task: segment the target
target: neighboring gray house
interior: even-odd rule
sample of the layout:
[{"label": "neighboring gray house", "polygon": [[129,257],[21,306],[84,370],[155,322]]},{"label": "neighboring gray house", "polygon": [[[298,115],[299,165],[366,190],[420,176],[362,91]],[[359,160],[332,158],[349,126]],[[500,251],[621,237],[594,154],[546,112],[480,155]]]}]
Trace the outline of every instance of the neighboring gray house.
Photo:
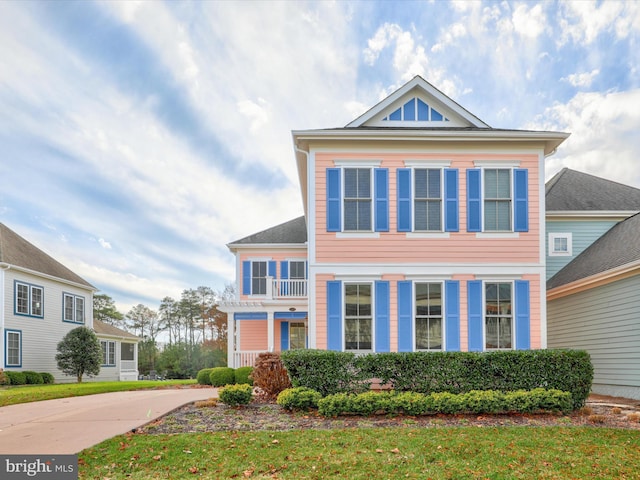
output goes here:
[{"label": "neighboring gray house", "polygon": [[547,183],[546,193],[547,237],[547,286],[548,348],[583,348],[590,353],[594,367],[593,392],[640,399],[640,287],[640,189],[635,188],[568,169],[564,169]]},{"label": "neighboring gray house", "polygon": [[[93,296],[96,288],[47,254],[4,225],[0,223],[0,333],[0,350],[3,355],[0,367],[8,371],[21,371],[28,370],[51,373],[57,382],[75,381],[75,377],[66,376],[58,370],[55,358],[58,342],[71,330],[82,325],[93,328],[103,345],[103,367],[97,379],[137,379],[137,338],[123,331],[93,320]],[[136,364],[131,364],[130,357]]]}]

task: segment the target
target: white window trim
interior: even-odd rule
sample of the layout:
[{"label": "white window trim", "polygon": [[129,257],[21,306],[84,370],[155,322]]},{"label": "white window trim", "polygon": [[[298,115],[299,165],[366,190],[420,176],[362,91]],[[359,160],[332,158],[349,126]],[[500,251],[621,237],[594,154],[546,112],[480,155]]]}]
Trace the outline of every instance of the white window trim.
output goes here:
[{"label": "white window trim", "polygon": [[[444,190],[444,167],[440,167],[425,165],[411,167],[411,209],[412,213],[411,218],[411,232],[406,232],[412,234],[416,239],[418,235],[423,236],[422,238],[435,238],[440,235],[447,234],[447,238],[449,232],[445,232],[445,213],[444,209],[445,205]],[[415,194],[415,169],[428,169],[439,170],[440,176],[440,230],[416,230],[415,225],[415,203],[416,199]]]},{"label": "white window trim", "polygon": [[[342,351],[346,352],[361,353],[371,353],[375,352],[375,340],[376,336],[375,325],[376,314],[375,309],[375,282],[370,277],[366,280],[350,279],[342,282],[342,330]],[[347,318],[346,311],[346,288],[347,284],[366,284],[364,283],[371,285],[371,349],[367,350],[355,350],[346,348],[346,322]]]},{"label": "white window trim", "polygon": [[347,168],[379,168],[382,163],[382,160],[360,159],[352,159],[354,160],[346,159],[338,159],[334,160],[334,167]]},{"label": "white window trim", "polygon": [[[44,318],[44,287],[37,285],[32,284],[22,281],[15,280],[14,285],[14,309],[16,315],[33,317],[38,318]],[[27,287],[28,291],[27,306],[27,311],[26,313],[18,311],[18,287],[19,285]],[[34,289],[40,290],[41,296],[40,309],[41,313],[38,314],[33,312],[33,293]]]},{"label": "white window trim", "polygon": [[[548,238],[548,256],[572,256],[572,233],[549,233]],[[555,239],[561,239],[563,238],[567,240],[567,250],[566,252],[554,250]]]},{"label": "white window trim", "polygon": [[[101,366],[106,367],[112,367],[116,366],[116,342],[109,340],[100,340],[102,351],[102,344],[106,344],[106,348],[103,352],[102,358],[103,362]],[[109,350],[110,352],[109,346],[113,343],[113,363],[109,363],[110,357]],[[106,358],[104,357],[106,352]]]},{"label": "white window trim", "polygon": [[435,160],[419,159],[413,160],[409,159],[404,161],[405,167],[410,168],[430,168],[434,169],[438,168],[442,169],[451,167],[451,160]]},{"label": "white window trim", "polygon": [[[423,277],[412,280],[412,297],[413,301],[412,324],[412,351],[423,352],[443,352],[447,351],[446,340],[446,316],[445,307],[446,303],[445,294],[446,296],[445,281],[440,277],[437,279],[431,279]],[[417,307],[416,296],[416,283],[439,283],[441,286],[441,303],[442,301],[441,310],[442,332],[442,344],[440,350],[420,350],[416,349],[416,334],[417,330],[416,325],[416,311]]]},{"label": "white window trim", "polygon": [[[22,366],[22,331],[16,330],[10,330],[5,330],[5,339],[4,337],[5,345],[5,357],[4,361],[6,367],[18,367],[18,368]],[[9,349],[8,345],[9,341],[9,335],[13,334],[18,335],[18,364],[9,364]]]},{"label": "white window trim", "polygon": [[274,260],[271,258],[266,258],[258,257],[256,258],[250,258],[246,260],[250,262],[250,265],[251,293],[247,296],[259,298],[266,298],[268,290],[268,285],[265,285],[265,294],[257,294],[253,292],[253,266],[254,262],[264,262],[266,265],[266,274],[265,278],[268,283],[269,275],[269,262]]},{"label": "white window trim", "polygon": [[[481,193],[481,232],[476,232],[476,238],[519,238],[519,232],[515,232],[515,217],[514,180],[514,168],[518,168],[519,164],[515,166],[504,164],[496,164],[496,162],[473,162],[476,163],[487,163],[481,167],[481,183],[480,187]],[[510,198],[510,221],[511,231],[489,230],[485,230],[485,203],[486,199],[485,192],[485,173],[487,169],[509,170]]]},{"label": "white window trim", "polygon": [[[375,231],[375,191],[374,168],[378,168],[376,166],[372,166],[364,163],[348,163],[347,165],[343,165],[340,170],[341,178],[341,202],[340,206],[341,212],[341,231],[336,233],[338,238],[347,238],[355,236],[374,235],[372,238],[379,238],[379,233]],[[370,214],[370,230],[345,230],[346,215],[345,208],[346,195],[345,188],[346,190],[345,169],[369,169],[370,173]],[[381,165],[379,160],[377,166]]]},{"label": "white window trim", "polygon": [[[483,346],[482,344],[483,351],[487,351],[491,352],[496,351],[503,351],[516,350],[515,344],[516,336],[516,326],[515,303],[515,278],[512,276],[507,279],[494,276],[493,277],[484,279],[482,283],[482,338]],[[486,348],[486,283],[511,283],[511,348],[492,348],[490,349]]]}]

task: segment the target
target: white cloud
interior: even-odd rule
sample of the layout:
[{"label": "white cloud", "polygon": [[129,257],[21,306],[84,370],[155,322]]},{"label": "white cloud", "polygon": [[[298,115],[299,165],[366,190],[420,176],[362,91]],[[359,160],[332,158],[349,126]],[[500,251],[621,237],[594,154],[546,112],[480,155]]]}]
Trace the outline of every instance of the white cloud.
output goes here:
[{"label": "white cloud", "polygon": [[250,123],[250,131],[255,132],[265,125],[269,120],[268,107],[267,103],[264,99],[260,98],[257,103],[250,100],[245,100],[238,102],[237,106],[240,113],[246,116]]},{"label": "white cloud", "polygon": [[111,250],[112,247],[110,243],[102,238],[100,238],[99,237],[98,242],[102,248],[109,250]]},{"label": "white cloud", "polygon": [[540,4],[534,6],[529,8],[524,4],[520,4],[514,11],[512,19],[514,28],[517,33],[524,37],[536,39],[545,31],[545,26],[548,22]]},{"label": "white cloud", "polygon": [[571,74],[566,77],[561,78],[562,81],[565,81],[575,87],[589,87],[592,83],[595,77],[600,73],[600,69],[595,69],[590,72],[588,72],[577,74]]},{"label": "white cloud", "polygon": [[[592,44],[601,33],[609,31],[616,31],[615,25],[617,19],[625,16],[626,3],[618,1],[608,1],[600,3],[588,1],[566,1],[561,3],[559,24],[561,32],[559,44],[562,45],[569,41],[577,44],[586,45]],[[628,27],[624,28],[620,22],[618,32],[628,31]]]},{"label": "white cloud", "polygon": [[528,127],[537,129],[566,131],[572,134],[560,148],[557,154],[547,159],[547,179],[564,166],[601,176],[640,188],[640,171],[637,166],[640,155],[640,139],[636,133],[640,124],[640,111],[636,108],[640,103],[640,89],[623,92],[597,93],[599,92],[579,93],[566,104],[558,104],[545,110],[544,114]]}]

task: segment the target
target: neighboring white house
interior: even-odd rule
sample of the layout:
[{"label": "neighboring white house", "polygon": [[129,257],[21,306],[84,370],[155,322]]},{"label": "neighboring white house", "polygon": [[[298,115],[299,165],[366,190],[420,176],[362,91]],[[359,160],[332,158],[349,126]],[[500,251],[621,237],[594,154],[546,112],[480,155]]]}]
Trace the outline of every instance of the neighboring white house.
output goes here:
[{"label": "neighboring white house", "polygon": [[100,375],[93,379],[108,380],[137,380],[137,337],[109,325],[93,320],[93,296],[95,287],[0,222],[0,333],[0,350],[3,355],[1,366],[7,371],[31,371],[52,373],[56,382],[75,382],[75,377],[64,375],[57,367],[55,359],[58,343],[70,330],[83,325],[94,329],[103,347],[103,365]]},{"label": "neighboring white house", "polygon": [[571,348],[588,350],[594,367],[594,380],[592,390],[596,393],[640,399],[640,294],[640,189],[621,184],[568,169],[564,169],[546,184],[547,265],[548,347],[553,348]]}]

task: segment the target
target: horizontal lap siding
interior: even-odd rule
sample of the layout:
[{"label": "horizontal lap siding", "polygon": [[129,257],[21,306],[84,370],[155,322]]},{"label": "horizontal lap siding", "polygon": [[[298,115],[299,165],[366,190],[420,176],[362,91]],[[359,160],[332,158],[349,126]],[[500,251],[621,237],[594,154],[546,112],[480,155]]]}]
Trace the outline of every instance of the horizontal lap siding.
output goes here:
[{"label": "horizontal lap siding", "polygon": [[[423,155],[399,154],[366,155],[317,153],[315,174],[316,200],[316,258],[318,262],[379,263],[404,262],[435,262],[450,261],[458,263],[471,262],[496,263],[538,263],[540,257],[539,226],[539,186],[538,157],[534,155],[447,155],[437,154],[429,156]],[[343,160],[348,158],[382,160],[381,167],[389,169],[389,210],[390,232],[379,232],[379,238],[337,238],[336,233],[326,232],[326,168],[334,167],[334,160]],[[460,232],[451,232],[448,238],[410,238],[404,233],[397,233],[396,169],[405,167],[404,160],[430,159],[451,160],[450,168],[458,168]],[[520,233],[517,238],[477,238],[476,233],[466,233],[466,169],[475,167],[473,161],[486,159],[511,161],[518,160],[521,168],[529,169],[529,231]]]},{"label": "horizontal lap siding", "polygon": [[640,298],[637,293],[640,289],[640,276],[636,276],[548,302],[548,343],[550,348],[568,348],[585,349],[590,353],[594,368],[594,380],[595,384],[640,387]]},{"label": "horizontal lap siding", "polygon": [[268,351],[268,326],[266,320],[242,320],[238,321],[240,333],[239,338],[240,342],[239,350],[244,351]]}]

